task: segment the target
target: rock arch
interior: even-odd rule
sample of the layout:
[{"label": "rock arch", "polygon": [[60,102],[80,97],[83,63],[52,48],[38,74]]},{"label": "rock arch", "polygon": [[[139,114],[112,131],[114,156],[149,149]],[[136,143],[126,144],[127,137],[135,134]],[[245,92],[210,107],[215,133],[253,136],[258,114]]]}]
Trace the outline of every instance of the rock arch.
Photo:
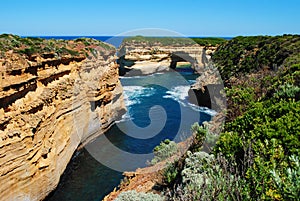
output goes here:
[{"label": "rock arch", "polygon": [[208,63],[208,58],[205,52],[205,48],[196,48],[198,49],[190,48],[192,49],[188,49],[181,51],[177,51],[171,52],[171,56],[170,57],[171,59],[170,68],[175,69],[177,65],[177,63],[183,61],[188,62],[191,64],[191,68],[198,72],[200,72]]},{"label": "rock arch", "polygon": [[[197,45],[193,46],[188,46],[184,47],[174,46],[163,46],[151,47],[123,46],[120,50],[118,56],[118,60],[120,75],[129,74],[127,75],[149,74],[161,71],[167,71],[171,69],[175,69],[178,62],[185,61],[191,63],[191,68],[195,71],[199,73],[203,72],[203,69],[207,66],[209,58],[206,54],[206,49]],[[153,50],[158,50],[160,51],[153,52]],[[144,70],[147,69],[152,68],[151,70]]]}]

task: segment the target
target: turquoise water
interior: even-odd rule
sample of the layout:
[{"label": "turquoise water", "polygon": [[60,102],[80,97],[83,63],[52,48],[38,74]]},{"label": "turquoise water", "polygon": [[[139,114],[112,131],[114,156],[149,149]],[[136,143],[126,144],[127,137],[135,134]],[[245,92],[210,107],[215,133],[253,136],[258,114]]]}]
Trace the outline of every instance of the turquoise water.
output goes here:
[{"label": "turquoise water", "polygon": [[122,77],[121,81],[124,88],[125,102],[128,110],[121,120],[115,125],[104,135],[99,136],[96,140],[80,151],[74,156],[62,178],[58,188],[46,199],[51,201],[58,200],[87,200],[91,201],[102,200],[105,195],[113,190],[119,183],[122,178],[122,173],[120,172],[125,170],[129,171],[146,165],[147,160],[151,160],[153,148],[163,140],[167,138],[179,142],[190,136],[190,127],[195,122],[200,122],[210,120],[214,112],[208,109],[198,107],[189,103],[187,94],[190,84],[194,83],[197,76],[190,71],[181,73],[175,72],[164,73],[138,77]]}]

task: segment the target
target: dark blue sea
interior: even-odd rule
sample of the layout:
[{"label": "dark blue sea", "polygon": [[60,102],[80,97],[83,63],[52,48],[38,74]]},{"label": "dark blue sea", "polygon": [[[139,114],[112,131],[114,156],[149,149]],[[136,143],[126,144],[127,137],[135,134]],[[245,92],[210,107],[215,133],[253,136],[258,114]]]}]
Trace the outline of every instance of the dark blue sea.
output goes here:
[{"label": "dark blue sea", "polygon": [[214,114],[214,111],[191,104],[188,100],[188,90],[190,85],[194,83],[197,76],[192,71],[174,72],[160,73],[146,76],[126,77],[121,77],[121,81],[124,88],[124,97],[127,108],[127,113],[107,132],[75,154],[66,171],[63,175],[60,183],[56,190],[46,199],[49,201],[63,200],[84,201],[96,201],[101,200],[118,185],[122,177],[122,171],[132,171],[139,167],[145,167],[148,161],[153,157],[152,152],[153,148],[165,139],[170,139],[178,142],[184,140],[191,134],[190,130],[191,126],[194,122],[198,122],[209,121]]},{"label": "dark blue sea", "polygon": [[115,47],[119,47],[125,37],[126,36],[33,36],[36,37],[47,39],[56,39],[71,40],[79,38],[91,38],[105,42],[109,43],[115,46]]}]

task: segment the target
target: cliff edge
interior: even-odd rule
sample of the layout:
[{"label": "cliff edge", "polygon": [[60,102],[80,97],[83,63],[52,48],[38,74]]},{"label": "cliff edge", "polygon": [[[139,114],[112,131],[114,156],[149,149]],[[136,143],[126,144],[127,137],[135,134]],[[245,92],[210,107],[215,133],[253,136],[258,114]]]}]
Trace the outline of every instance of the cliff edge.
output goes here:
[{"label": "cliff edge", "polygon": [[4,34],[0,36],[0,87],[0,178],[1,182],[0,191],[0,200],[42,200],[57,186],[60,177],[78,146],[83,145],[95,137],[106,131],[120,115],[124,113],[125,107],[123,100],[123,90],[118,77],[118,66],[115,62],[115,48],[102,42],[90,39],[80,39],[67,41],[61,40],[47,40],[36,38],[21,38],[17,36]]}]

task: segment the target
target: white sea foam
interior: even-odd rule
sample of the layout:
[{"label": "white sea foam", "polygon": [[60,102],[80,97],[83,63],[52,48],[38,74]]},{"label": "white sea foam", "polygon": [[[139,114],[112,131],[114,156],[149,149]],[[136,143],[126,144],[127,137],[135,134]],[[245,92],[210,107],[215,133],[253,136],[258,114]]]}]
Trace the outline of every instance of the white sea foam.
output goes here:
[{"label": "white sea foam", "polygon": [[182,106],[191,108],[195,111],[205,113],[211,116],[212,116],[216,115],[216,111],[213,110],[206,107],[201,107],[191,103],[188,100],[188,92],[190,88],[190,86],[175,86],[177,87],[173,87],[170,91],[165,92],[168,94],[162,97],[165,98],[169,98],[174,100],[180,103]]},{"label": "white sea foam", "polygon": [[196,80],[188,80],[189,84],[192,85],[196,83]]},{"label": "white sea foam", "polygon": [[142,76],[119,76],[120,79],[133,79],[142,78]]},{"label": "white sea foam", "polygon": [[127,107],[132,105],[141,103],[140,97],[147,97],[151,96],[155,93],[155,89],[151,87],[135,86],[123,86],[124,92],[124,97],[125,103]]},{"label": "white sea foam", "polygon": [[188,103],[189,106],[195,111],[196,111],[200,112],[205,113],[211,116],[214,116],[218,113],[214,110],[210,109],[206,107],[201,107],[191,103]]},{"label": "white sea foam", "polygon": [[129,76],[119,76],[120,79],[136,79],[148,77],[152,77],[158,75],[165,74],[162,72],[158,72],[156,73],[155,73],[147,75],[143,75]]},{"label": "white sea foam", "polygon": [[119,120],[114,122],[118,123],[128,121],[132,120],[131,121],[135,118],[131,117],[130,112],[131,111],[127,111],[124,115],[121,116],[123,117]]},{"label": "white sea foam", "polygon": [[188,93],[190,86],[177,86],[172,88],[170,88],[172,89],[166,92],[167,95],[163,96],[163,98],[170,98],[178,102],[184,106],[186,106],[186,103],[188,103]]}]

